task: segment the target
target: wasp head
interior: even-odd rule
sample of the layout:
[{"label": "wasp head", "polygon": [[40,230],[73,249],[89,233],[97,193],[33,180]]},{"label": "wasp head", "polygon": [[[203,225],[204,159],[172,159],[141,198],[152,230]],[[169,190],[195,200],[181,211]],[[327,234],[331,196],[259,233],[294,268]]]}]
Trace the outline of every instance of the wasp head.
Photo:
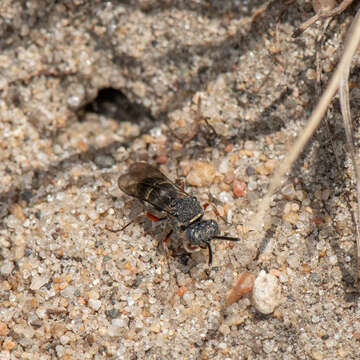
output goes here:
[{"label": "wasp head", "polygon": [[214,220],[198,220],[192,224],[188,227],[186,233],[186,237],[188,241],[191,245],[197,246],[206,245],[209,251],[209,266],[212,262],[212,249],[210,244],[210,240],[215,239],[225,240],[232,241],[238,241],[241,239],[232,237],[224,236],[219,236],[219,230],[217,222]]},{"label": "wasp head", "polygon": [[186,236],[191,245],[195,245],[199,246],[202,243],[207,243],[213,238],[217,236],[219,232],[218,223],[214,220],[202,220],[197,222],[196,222],[188,227],[186,232]]}]

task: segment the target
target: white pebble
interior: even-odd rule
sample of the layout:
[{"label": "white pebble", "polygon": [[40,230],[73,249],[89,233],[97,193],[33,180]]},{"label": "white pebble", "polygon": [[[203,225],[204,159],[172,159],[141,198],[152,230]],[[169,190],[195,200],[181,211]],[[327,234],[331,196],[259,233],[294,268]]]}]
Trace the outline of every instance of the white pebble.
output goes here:
[{"label": "white pebble", "polygon": [[0,273],[5,276],[11,275],[10,274],[14,268],[14,266],[13,262],[6,260],[5,260],[0,269]]},{"label": "white pebble", "polygon": [[62,345],[65,345],[69,343],[70,339],[70,337],[66,335],[62,335],[61,337],[60,335],[60,341]]},{"label": "white pebble", "polygon": [[123,328],[128,326],[128,319],[122,318],[116,318],[112,320],[112,325],[120,328]]},{"label": "white pebble", "polygon": [[74,288],[76,287],[69,285],[71,286],[67,286],[61,293],[64,297],[67,297],[72,298],[74,295],[76,289]]},{"label": "white pebble", "polygon": [[191,304],[194,298],[194,296],[192,292],[187,292],[183,295],[183,299],[187,304]]},{"label": "white pebble", "polygon": [[233,199],[233,198],[231,193],[224,191],[223,191],[219,193],[218,197],[220,201],[224,203],[228,203],[234,200]]},{"label": "white pebble", "polygon": [[228,172],[229,163],[229,159],[230,158],[226,157],[222,159],[219,166],[219,172],[223,173],[224,174]]},{"label": "white pebble", "polygon": [[248,184],[248,189],[249,191],[253,191],[256,190],[257,186],[257,185],[256,181],[250,180]]},{"label": "white pebble", "polygon": [[98,220],[96,219],[100,216],[99,215],[95,210],[90,210],[87,214],[91,220]]},{"label": "white pebble", "polygon": [[32,281],[30,287],[31,290],[38,290],[49,281],[48,280],[46,277],[36,276],[34,276],[32,279]]},{"label": "white pebble", "polygon": [[10,360],[10,352],[6,350],[2,351],[0,353],[0,360]]},{"label": "white pebble", "polygon": [[95,311],[99,310],[99,309],[101,305],[101,301],[99,300],[93,299],[89,299],[88,303],[91,308]]},{"label": "white pebble", "polygon": [[252,296],[252,302],[256,310],[263,314],[269,314],[273,312],[276,307],[280,304],[281,300],[281,288],[278,280],[275,276],[271,274],[267,274],[265,271],[261,271],[255,280],[254,285]]}]

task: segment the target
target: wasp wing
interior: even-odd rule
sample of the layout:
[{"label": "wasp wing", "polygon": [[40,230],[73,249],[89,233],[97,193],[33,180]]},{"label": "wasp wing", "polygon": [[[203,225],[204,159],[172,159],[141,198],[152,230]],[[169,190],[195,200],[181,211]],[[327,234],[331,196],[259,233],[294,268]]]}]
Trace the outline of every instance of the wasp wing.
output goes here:
[{"label": "wasp wing", "polygon": [[118,181],[118,185],[121,190],[127,194],[149,203],[159,210],[167,212],[171,215],[171,205],[173,200],[190,196],[165,176],[164,174],[157,169],[146,163],[139,162],[132,165],[127,173],[119,177]]}]

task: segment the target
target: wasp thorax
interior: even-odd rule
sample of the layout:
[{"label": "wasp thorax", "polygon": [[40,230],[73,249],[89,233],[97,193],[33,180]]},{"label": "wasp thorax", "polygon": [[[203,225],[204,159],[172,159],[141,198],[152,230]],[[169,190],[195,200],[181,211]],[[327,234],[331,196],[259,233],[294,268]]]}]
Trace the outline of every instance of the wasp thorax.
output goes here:
[{"label": "wasp thorax", "polygon": [[193,224],[187,229],[186,236],[189,242],[193,245],[199,245],[203,242],[208,242],[213,238],[218,235],[219,231],[218,225],[215,220],[203,220]]},{"label": "wasp thorax", "polygon": [[174,199],[173,203],[171,205],[171,211],[172,215],[176,216],[180,225],[184,229],[188,227],[191,223],[196,221],[203,216],[204,212],[198,201],[195,197],[190,197]]}]

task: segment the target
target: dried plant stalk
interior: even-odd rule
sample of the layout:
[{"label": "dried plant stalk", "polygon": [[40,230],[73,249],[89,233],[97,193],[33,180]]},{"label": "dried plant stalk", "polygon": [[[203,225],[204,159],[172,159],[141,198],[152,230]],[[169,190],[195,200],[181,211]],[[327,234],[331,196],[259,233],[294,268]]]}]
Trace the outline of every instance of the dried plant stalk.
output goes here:
[{"label": "dried plant stalk", "polygon": [[326,5],[327,1],[326,1],[322,3],[323,7],[323,9],[316,9],[315,5],[318,1],[313,0],[313,6],[316,11],[316,15],[315,15],[306,21],[302,24],[300,26],[298,29],[296,29],[292,36],[293,38],[297,37],[308,28],[314,24],[317,20],[325,18],[329,18],[333,16],[337,15],[343,12],[353,1],[354,0],[343,0],[341,4],[333,9],[333,2],[329,0],[329,4],[328,8]]},{"label": "dried plant stalk", "polygon": [[[360,196],[360,170],[354,146],[354,141],[351,117],[349,97],[349,92],[348,81],[350,72],[351,62],[349,62],[346,67],[344,66],[341,78],[340,79],[339,93],[341,110],[345,129],[347,143],[354,169],[355,177],[357,205],[356,203],[354,211],[355,217],[354,215],[356,234],[355,232],[356,238],[356,280],[359,280],[360,238],[360,233],[359,229],[360,219],[360,206],[359,202]],[[355,30],[355,25],[359,23],[360,13],[359,11],[349,31],[348,38],[350,38]]]},{"label": "dried plant stalk", "polygon": [[280,164],[279,168],[274,174],[270,183],[269,189],[260,206],[257,214],[254,218],[252,224],[250,225],[252,229],[261,230],[263,220],[270,206],[270,202],[273,195],[280,185],[284,176],[291,168],[293,164],[316,129],[319,125],[333,97],[339,86],[341,78],[345,69],[349,69],[352,58],[358,47],[360,40],[360,15],[358,13],[353,22],[351,29],[353,29],[350,34],[348,41],[346,42],[344,52],[335,72],[334,73],[327,87],[323,93],[317,105],[313,111],[303,131],[300,132],[300,135],[284,160]]}]

